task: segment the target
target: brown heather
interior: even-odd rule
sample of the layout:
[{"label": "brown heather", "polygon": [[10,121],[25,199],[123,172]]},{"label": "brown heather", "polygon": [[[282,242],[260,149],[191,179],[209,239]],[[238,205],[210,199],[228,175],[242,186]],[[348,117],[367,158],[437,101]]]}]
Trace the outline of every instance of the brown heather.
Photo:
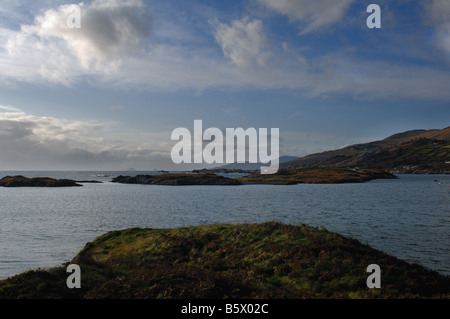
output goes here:
[{"label": "brown heather", "polygon": [[[65,266],[44,270],[34,270],[0,281],[0,298],[79,298],[102,299],[106,298],[123,299],[146,298],[154,299],[189,298],[230,298],[234,299],[249,298],[296,298],[450,298],[450,278],[415,264],[409,264],[350,238],[305,225],[295,226],[271,222],[260,224],[213,225],[172,229],[144,229],[136,228],[110,232],[87,244],[71,263],[77,263],[81,268],[81,289],[68,289],[66,285],[67,274]],[[368,289],[366,285],[367,276],[366,269],[369,264],[378,264],[381,268],[382,289]]]}]

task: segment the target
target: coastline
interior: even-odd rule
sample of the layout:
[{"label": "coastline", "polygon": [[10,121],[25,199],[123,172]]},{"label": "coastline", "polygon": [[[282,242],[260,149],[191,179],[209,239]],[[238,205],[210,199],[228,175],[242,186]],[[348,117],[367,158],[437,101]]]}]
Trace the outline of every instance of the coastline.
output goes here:
[{"label": "coastline", "polygon": [[[394,180],[391,181],[387,180],[386,181],[380,180],[379,182],[369,183],[364,186],[362,185],[360,186],[356,184],[352,185],[342,186],[337,185],[335,186],[322,186],[312,187],[312,189],[321,189],[325,187],[325,189],[330,189],[329,187],[333,187],[332,189],[341,190],[352,189],[356,187],[358,189],[361,187],[365,188],[369,186],[369,189],[376,190],[375,188],[380,187],[380,183],[383,185],[397,185],[398,183]],[[446,189],[449,182],[445,175],[435,175],[435,177],[426,177],[430,175],[428,174],[422,175],[421,180],[425,181],[427,185],[418,187],[428,187],[428,185],[433,189]],[[110,190],[118,189],[116,186],[110,184],[112,188],[106,186],[100,185],[86,185],[86,190],[80,189],[74,189],[58,190],[57,193],[62,192],[66,194],[73,194],[71,193],[81,194],[90,193],[91,189],[98,190]],[[5,194],[21,194],[30,192],[36,194],[55,194],[54,190],[42,190],[42,192],[39,190],[5,190]],[[307,220],[303,219],[298,220],[294,220],[294,223],[305,221],[309,224],[310,223],[313,225],[318,225],[331,228],[340,233],[346,234],[353,237],[353,233],[345,231],[343,233],[342,230],[334,228],[326,223],[315,223],[315,219],[313,220],[311,219]],[[212,191],[215,194],[222,194],[222,189],[217,187],[211,188],[211,191],[209,187],[205,187],[200,189],[206,191],[207,191],[208,195]],[[284,188],[288,192],[296,191],[297,187],[293,187],[283,188],[274,187],[273,190],[277,190],[278,193],[283,193],[285,192]],[[137,188],[124,185],[119,188],[120,189],[141,189],[143,194],[145,194],[148,192],[146,186]],[[431,192],[427,192],[426,188],[418,188],[414,190],[416,190],[419,195],[418,197],[429,196],[426,194]],[[403,254],[398,255],[394,252],[391,251],[394,255],[404,259],[403,260],[409,260],[412,262],[418,262],[422,264],[422,262],[414,260],[414,258],[410,259],[408,257],[405,259]],[[189,192],[187,193],[197,192],[197,188],[192,188],[186,187],[179,191],[184,192]],[[92,238],[86,238],[85,240],[79,241],[77,246],[79,250],[85,242],[92,240]],[[68,250],[72,251],[64,257],[64,260],[68,260],[72,258],[76,251]],[[226,192],[231,191],[235,193],[237,192],[241,192],[240,188],[226,188]],[[427,265],[433,269],[440,271],[439,269],[447,269],[446,267],[436,268],[430,263],[424,263],[423,265]],[[45,264],[41,266],[46,267],[53,265],[59,264],[59,259],[55,259],[51,264]],[[110,226],[103,228],[102,232],[106,232],[110,230],[116,229],[112,223],[112,227]],[[260,191],[265,191],[269,187],[257,187],[253,189],[255,189],[259,192]],[[433,183],[433,181],[442,179],[444,181],[444,185],[436,185],[439,183]],[[306,190],[311,188],[307,185],[299,185],[299,188]],[[366,240],[363,235],[363,237],[358,237],[364,242],[370,242],[370,245],[374,244],[370,240]],[[178,189],[174,187],[169,190],[172,194],[174,192],[179,193]],[[409,179],[413,178],[413,176],[418,174],[402,174],[400,175],[410,176]],[[386,249],[381,245],[377,245],[375,242],[375,247],[378,247],[378,249]],[[154,225],[157,227],[168,227],[165,225]],[[401,182],[402,176],[399,176],[399,181],[401,186],[402,180]],[[372,195],[376,196],[377,192],[372,191]],[[164,188],[157,188],[156,186],[155,190],[158,191]],[[35,214],[37,212],[35,211],[33,216],[39,216],[39,214]],[[182,216],[175,213],[174,211],[174,216]],[[90,177],[91,172],[85,175]],[[224,222],[233,222],[231,219]],[[153,227],[152,223],[147,225],[148,226]],[[420,234],[418,238],[424,238]],[[220,217],[217,221],[222,222]],[[426,190],[424,195],[422,189]],[[30,269],[34,267],[33,265],[30,265]],[[212,222],[216,222],[213,217]],[[42,175],[37,172],[35,173],[38,175]],[[39,265],[39,263],[35,263],[34,265]],[[12,272],[9,274],[13,274],[16,272]],[[252,187],[247,188],[252,190]],[[271,220],[270,218],[265,220]],[[49,232],[50,237],[51,232]],[[64,177],[64,174],[61,176]],[[150,188],[149,190],[154,188]],[[168,225],[169,227],[172,225]],[[23,271],[27,269],[23,269]],[[239,222],[238,220],[235,221]]]},{"label": "coastline", "polygon": [[[382,170],[368,169],[326,168],[320,167],[316,168],[281,169],[275,174],[267,175],[263,175],[259,173],[250,173],[245,177],[233,178],[215,174],[209,171],[202,170],[195,173],[166,173],[159,175],[119,176],[111,180],[114,183],[160,185],[233,185],[260,184],[283,185],[288,185],[304,183],[311,184],[329,184],[352,183],[358,183],[370,181],[376,179],[396,179],[395,175]],[[227,173],[227,170],[220,170],[221,173]],[[237,171],[233,170],[230,172],[234,173]]]}]

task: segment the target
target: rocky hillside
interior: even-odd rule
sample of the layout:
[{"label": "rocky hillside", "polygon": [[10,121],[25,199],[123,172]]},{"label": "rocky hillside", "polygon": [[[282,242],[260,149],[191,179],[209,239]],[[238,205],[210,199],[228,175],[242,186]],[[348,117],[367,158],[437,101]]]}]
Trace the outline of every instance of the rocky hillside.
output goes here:
[{"label": "rocky hillside", "polygon": [[450,127],[440,130],[415,130],[393,135],[383,140],[369,143],[353,145],[337,150],[309,155],[287,163],[281,164],[281,167],[289,168],[304,167],[329,166],[336,167],[355,167],[369,169],[381,169],[386,170],[392,173],[425,173],[450,174]]}]

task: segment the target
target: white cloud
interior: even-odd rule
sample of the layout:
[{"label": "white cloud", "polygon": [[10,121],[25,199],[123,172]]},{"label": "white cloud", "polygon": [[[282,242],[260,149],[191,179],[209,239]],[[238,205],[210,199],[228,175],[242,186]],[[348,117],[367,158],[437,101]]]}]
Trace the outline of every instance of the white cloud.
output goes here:
[{"label": "white cloud", "polygon": [[[98,141],[98,139],[85,135],[81,132],[91,132],[100,130],[106,127],[107,123],[101,123],[63,120],[51,117],[34,116],[26,113],[17,108],[0,106],[0,121],[3,121],[3,125],[7,122],[13,126],[17,125],[21,127],[27,127],[30,133],[29,137],[37,143],[40,144],[45,144],[54,141],[71,141],[72,147],[76,148],[89,146],[94,141]],[[97,144],[95,147],[98,150]]]},{"label": "white cloud", "polygon": [[170,154],[172,143],[169,132],[135,132],[118,129],[119,123],[67,120],[50,117],[32,115],[10,106],[0,106],[0,164],[3,169],[88,169],[92,168],[117,169],[135,166],[147,167],[155,164],[162,165],[170,164]]},{"label": "white cloud", "polygon": [[261,20],[256,20],[250,21],[247,17],[241,20],[236,20],[232,22],[231,26],[225,24],[219,23],[216,28],[215,38],[221,47],[225,56],[229,58],[233,63],[240,66],[265,65],[270,54],[267,50],[267,39],[264,33]]},{"label": "white cloud", "polygon": [[[415,64],[394,64],[387,61],[370,61],[342,50],[325,55],[302,56],[295,44],[267,39],[261,20],[246,18],[226,23],[212,22],[212,39],[219,44],[222,52],[209,45],[199,46],[199,42],[178,43],[172,39],[165,44],[161,36],[145,45],[138,44],[146,39],[150,26],[142,7],[142,2],[135,0],[96,0],[91,4],[82,6],[82,30],[64,29],[64,11],[62,6],[42,13],[33,24],[23,26],[21,30],[0,29],[0,43],[9,43],[6,48],[0,48],[0,84],[53,84],[71,86],[79,83],[122,90],[146,90],[173,91],[186,89],[200,91],[212,88],[243,89],[290,89],[313,97],[334,94],[345,94],[363,99],[390,98],[407,98],[450,99],[450,92],[445,86],[450,80],[450,75],[446,69],[429,68]],[[308,1],[309,6],[302,0],[295,2],[285,1],[271,2],[271,6],[278,6],[278,11],[288,12],[297,20],[301,18],[312,26],[326,25],[344,14],[344,4],[349,5],[350,1],[345,1],[334,4],[335,9],[328,8],[331,4],[325,1]],[[321,11],[328,19],[314,21],[295,11],[304,7],[312,18]],[[50,22],[51,16],[55,16],[54,27],[50,30],[43,27],[43,23]],[[442,12],[430,10],[438,17],[449,6],[437,1],[433,3],[442,6]],[[445,15],[437,20],[445,30]]]},{"label": "white cloud", "polygon": [[[140,43],[150,35],[151,19],[144,9],[142,0],[96,0],[88,5],[79,3],[81,28],[71,28],[67,21],[76,12],[73,5],[62,5],[55,9],[51,9],[36,17],[33,25],[22,25],[20,30],[14,37],[10,37],[5,47],[11,57],[26,64],[27,58],[32,57],[30,62],[39,67],[41,77],[58,82],[70,83],[70,79],[74,77],[74,73],[79,76],[86,72],[106,72],[117,69],[125,55],[138,51]],[[77,65],[81,65],[84,70],[80,71]]]},{"label": "white cloud", "polygon": [[342,0],[338,1],[334,0],[316,0],[312,1],[308,0],[279,0],[275,1],[269,0],[257,0],[258,2],[275,11],[278,13],[286,15],[292,20],[302,22],[305,26],[301,33],[308,33],[333,24],[341,20],[350,5],[355,0]]},{"label": "white cloud", "polygon": [[[10,106],[6,106],[0,105],[0,110],[7,111],[8,113],[12,112],[21,112],[21,110],[17,108]],[[6,114],[7,114],[7,113],[3,113]]]}]

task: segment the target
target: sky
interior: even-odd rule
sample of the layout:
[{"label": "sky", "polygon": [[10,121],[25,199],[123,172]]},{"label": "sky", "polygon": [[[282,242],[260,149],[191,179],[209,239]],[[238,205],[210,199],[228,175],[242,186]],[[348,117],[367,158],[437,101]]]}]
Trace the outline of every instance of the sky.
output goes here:
[{"label": "sky", "polygon": [[[171,151],[176,142],[171,140],[171,132],[180,126],[193,130],[194,120],[203,120],[203,128],[280,128],[280,155],[300,156],[382,139],[396,133],[414,129],[441,129],[450,126],[450,0],[244,0],[240,1],[172,0],[97,0],[80,2],[52,0],[14,1],[5,0],[0,2],[0,170],[125,170],[132,167],[141,170],[185,170],[201,168],[208,165],[175,165],[171,159]],[[369,4],[378,4],[381,11],[381,28],[368,28],[367,19],[372,13],[366,11]],[[81,28],[73,27],[78,16]]]}]

